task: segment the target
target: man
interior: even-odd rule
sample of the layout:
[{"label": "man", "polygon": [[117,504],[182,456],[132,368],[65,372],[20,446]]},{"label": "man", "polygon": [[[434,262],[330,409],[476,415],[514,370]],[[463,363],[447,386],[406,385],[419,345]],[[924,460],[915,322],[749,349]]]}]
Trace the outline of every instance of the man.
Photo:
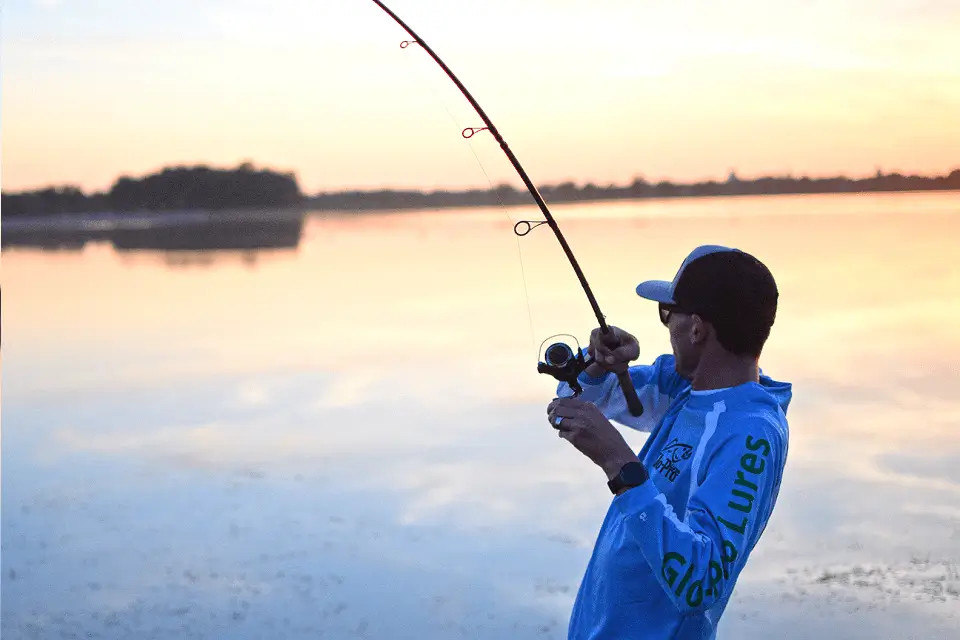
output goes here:
[{"label": "man", "polygon": [[[792,385],[768,378],[759,368],[759,358],[776,316],[778,289],[770,272],[759,260],[740,250],[706,244],[689,253],[672,282],[648,281],[637,285],[637,295],[659,303],[660,319],[669,330],[673,354],[660,356],[650,365],[628,367],[640,355],[637,339],[619,328],[610,327],[613,339],[594,330],[587,351],[592,360],[579,379],[584,392],[576,399],[567,383],[560,383],[557,397],[548,407],[549,420],[562,436],[604,470],[613,498],[603,522],[572,611],[568,633],[570,639],[712,639],[738,577],[771,516],[780,487],[788,446],[788,427],[785,415],[792,395]],[[645,411],[638,418],[629,413],[615,373],[628,369]],[[650,434],[638,455],[634,453],[610,420]]]}]

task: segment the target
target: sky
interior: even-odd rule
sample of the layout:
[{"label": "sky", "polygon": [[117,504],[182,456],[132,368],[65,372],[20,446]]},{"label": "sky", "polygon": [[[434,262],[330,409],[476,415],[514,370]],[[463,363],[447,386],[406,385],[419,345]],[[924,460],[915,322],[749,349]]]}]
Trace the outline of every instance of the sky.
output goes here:
[{"label": "sky", "polygon": [[[677,0],[670,3],[636,0],[391,0],[387,4],[439,54],[480,103],[535,183],[624,184],[638,177],[684,181],[767,175],[869,175],[879,170],[942,175],[960,164],[960,0]],[[378,188],[460,188],[522,183],[495,141],[484,132],[466,141],[459,133],[466,126],[481,126],[480,119],[442,70],[419,47],[399,48],[407,33],[370,0],[7,0],[2,11],[2,188],[10,192],[50,185],[75,185],[87,191],[106,189],[121,175],[139,176],[173,165],[235,166],[244,161],[295,174],[304,192]]]}]

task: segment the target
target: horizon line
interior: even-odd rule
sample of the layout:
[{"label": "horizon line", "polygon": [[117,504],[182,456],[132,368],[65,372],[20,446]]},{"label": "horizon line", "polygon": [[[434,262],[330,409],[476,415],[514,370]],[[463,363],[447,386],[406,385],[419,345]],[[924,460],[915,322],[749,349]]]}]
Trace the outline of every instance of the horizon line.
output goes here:
[{"label": "horizon line", "polygon": [[[792,171],[748,176],[740,176],[735,169],[729,169],[725,178],[710,177],[680,182],[668,177],[649,178],[642,173],[635,174],[633,178],[621,183],[614,181],[579,180],[568,178],[534,184],[538,188],[573,184],[582,188],[591,185],[599,189],[618,188],[622,185],[631,185],[639,181],[652,185],[665,183],[680,186],[727,182],[732,178],[741,183],[769,179],[794,180],[828,180],[841,179],[854,181],[881,177],[900,176],[910,178],[933,179],[947,176],[960,169],[959,164],[940,173],[928,174],[906,173],[896,170],[887,171],[878,166],[873,173],[864,173],[860,178],[855,174],[825,174],[818,176],[807,174],[796,174]],[[66,182],[10,191],[0,188],[0,194],[13,196],[52,190],[56,191],[74,189],[85,195],[107,194],[122,179],[140,180],[171,170],[185,170],[208,169],[216,171],[235,171],[245,166],[254,171],[265,171],[283,175],[291,175],[299,182],[296,170],[280,169],[263,164],[257,165],[247,158],[232,165],[201,162],[189,163],[164,164],[155,169],[137,174],[122,173],[116,177],[108,188],[87,190],[73,183]],[[503,181],[488,186],[454,187],[343,186],[309,191],[301,190],[303,196],[331,194],[391,192],[430,194],[437,193],[492,191],[506,187],[518,188],[510,182]],[[522,190],[526,190],[518,174],[516,178]]]}]

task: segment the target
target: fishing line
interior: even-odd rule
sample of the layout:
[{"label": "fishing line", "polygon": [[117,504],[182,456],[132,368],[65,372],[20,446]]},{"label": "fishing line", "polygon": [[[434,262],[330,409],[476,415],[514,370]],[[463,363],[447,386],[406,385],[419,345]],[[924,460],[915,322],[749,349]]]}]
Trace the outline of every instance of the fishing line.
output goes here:
[{"label": "fishing line", "polygon": [[[467,144],[476,162],[484,176],[499,205],[501,210],[510,223],[515,226],[517,222],[510,215],[498,191],[495,187],[476,150],[471,139],[473,135],[478,130],[468,127],[463,127],[447,104],[446,100],[441,97],[433,79],[428,79],[425,74],[419,84],[427,89],[435,101],[440,104],[463,138],[467,140]],[[537,343],[528,283],[525,274],[525,268],[520,241],[520,234],[514,234],[516,243],[528,317],[531,347],[534,357],[538,357],[540,352]],[[404,41],[400,43],[400,48],[405,49],[414,43],[410,41]],[[426,73],[417,66],[418,71]]]},{"label": "fishing line", "polygon": [[[519,234],[514,234],[518,253],[528,315],[531,343],[536,358],[540,355],[537,347],[528,286],[526,279]],[[479,157],[470,139],[472,134],[462,136],[467,139],[467,143],[473,156],[484,175],[504,214],[512,224],[517,224],[510,215],[504,203]],[[431,92],[441,104],[457,128],[462,132],[469,130],[469,128],[463,128],[446,104],[439,99],[431,86]]]},{"label": "fishing line", "polygon": [[[518,236],[525,236],[535,228],[545,224],[550,226],[575,272],[599,323],[602,339],[612,346],[617,342],[606,322],[592,291],[574,255],[542,197],[497,129],[478,103],[462,83],[425,41],[379,0],[371,0],[376,4],[405,30],[413,39],[403,41],[400,46],[403,50],[411,45],[417,44],[425,50],[455,84],[483,121],[484,127],[469,127],[462,130],[462,136],[468,139],[480,131],[488,131],[498,143],[538,205],[544,216],[545,221],[519,221],[514,226],[514,233]],[[576,377],[570,378],[585,366],[582,356],[573,361],[572,351],[565,345],[552,345],[547,351],[546,362],[538,363],[538,372],[549,374],[568,383],[576,383]],[[635,416],[642,416],[643,410],[628,370],[616,374],[629,410]]]}]

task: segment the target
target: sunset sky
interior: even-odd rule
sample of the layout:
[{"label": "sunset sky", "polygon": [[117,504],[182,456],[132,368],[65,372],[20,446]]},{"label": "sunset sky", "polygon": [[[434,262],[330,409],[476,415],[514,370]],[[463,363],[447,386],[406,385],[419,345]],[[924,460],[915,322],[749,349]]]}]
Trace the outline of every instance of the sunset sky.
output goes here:
[{"label": "sunset sky", "polygon": [[[725,177],[732,168],[743,177],[773,174],[863,176],[878,170],[940,174],[960,166],[960,0],[679,0],[669,3],[646,0],[391,0],[388,4],[437,51],[480,102],[536,183],[626,183],[636,176],[683,181]],[[203,163],[230,167],[244,161],[295,172],[305,192],[346,188],[409,187],[489,187],[488,181],[521,183],[497,145],[485,133],[465,141],[458,132],[481,122],[444,73],[418,47],[398,48],[406,33],[370,0],[14,0],[4,3],[2,21],[2,184],[4,192],[70,183],[86,190],[107,189],[119,175],[141,175],[169,165]]]}]

